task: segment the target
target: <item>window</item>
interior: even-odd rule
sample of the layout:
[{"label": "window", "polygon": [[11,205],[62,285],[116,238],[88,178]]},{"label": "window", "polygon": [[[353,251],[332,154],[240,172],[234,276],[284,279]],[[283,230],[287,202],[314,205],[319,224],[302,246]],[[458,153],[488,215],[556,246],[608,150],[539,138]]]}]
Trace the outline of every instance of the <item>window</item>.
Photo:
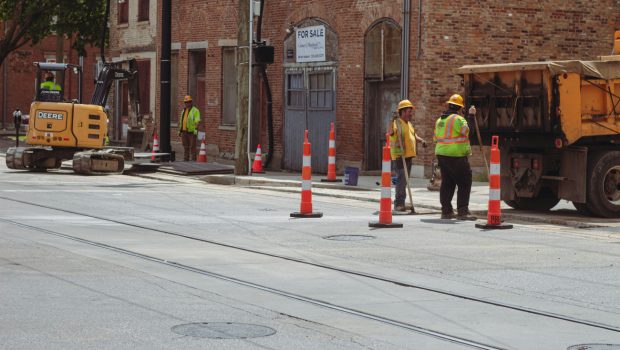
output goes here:
[{"label": "window", "polygon": [[128,23],[128,0],[118,0],[118,8],[117,6],[118,14],[118,24],[124,24]]},{"label": "window", "polygon": [[401,30],[396,23],[386,20],[374,25],[368,32],[365,39],[365,75],[367,79],[374,80],[382,80],[400,77],[401,71]]},{"label": "window", "polygon": [[332,74],[330,70],[326,72],[312,72],[308,74],[309,84],[309,109],[318,110],[332,110],[333,106],[332,89]]},{"label": "window", "polygon": [[148,21],[149,19],[149,0],[139,0],[138,5],[138,21]]},{"label": "window", "polygon": [[223,47],[222,60],[223,64],[222,75],[223,100],[222,109],[222,125],[236,125],[237,113],[237,96],[238,92],[237,81],[237,64],[236,66],[237,57],[236,56],[237,52],[235,47]]},{"label": "window", "polygon": [[[193,104],[200,112],[204,116],[206,105],[205,101],[206,95],[206,50],[202,49],[198,50],[190,50],[188,53],[188,93],[193,99]],[[204,130],[203,126],[205,119],[203,116],[199,125],[199,130]]]},{"label": "window", "polygon": [[305,91],[303,81],[303,72],[296,72],[292,73],[288,73],[287,76],[287,107],[291,109],[301,109],[305,108]]},{"label": "window", "polygon": [[151,111],[150,110],[150,86],[151,88],[150,79],[150,60],[137,60],[138,73],[139,87],[140,109],[140,115],[149,115]]},{"label": "window", "polygon": [[170,118],[171,124],[177,124],[179,119],[180,109],[180,101],[178,93],[178,56],[179,56],[177,52],[173,52],[171,55],[170,70],[171,68],[170,99]]}]

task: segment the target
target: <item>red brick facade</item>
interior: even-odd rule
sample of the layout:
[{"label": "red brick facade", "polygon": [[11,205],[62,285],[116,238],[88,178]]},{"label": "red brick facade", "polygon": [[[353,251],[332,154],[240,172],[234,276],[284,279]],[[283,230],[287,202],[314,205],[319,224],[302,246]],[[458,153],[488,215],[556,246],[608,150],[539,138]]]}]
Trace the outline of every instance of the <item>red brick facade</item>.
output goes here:
[{"label": "red brick facade", "polygon": [[[458,3],[434,1],[411,1],[409,81],[408,97],[416,104],[414,123],[423,137],[431,140],[434,121],[445,106],[445,102],[451,94],[462,91],[461,79],[453,74],[453,69],[466,64],[500,62],[535,61],[551,59],[594,59],[600,55],[608,55],[612,47],[612,33],[620,28],[620,3],[616,0],[595,1],[588,3],[560,1],[479,1],[469,0]],[[336,90],[337,159],[339,168],[346,164],[354,164],[364,167],[365,114],[364,47],[366,33],[373,24],[382,19],[390,19],[403,26],[403,0],[348,0],[282,1],[268,0],[265,5],[262,36],[275,48],[275,63],[267,68],[273,96],[275,155],[273,167],[279,167],[283,152],[284,91],[283,44],[288,35],[285,29],[311,18],[319,19],[335,31],[338,40]],[[173,3],[172,24],[173,54],[178,51],[177,101],[188,91],[188,43],[206,42],[205,93],[206,108],[202,113],[206,123],[206,140],[221,156],[234,154],[235,130],[221,125],[222,111],[222,47],[236,42],[238,1],[219,2],[194,0],[180,0]],[[429,165],[434,152],[430,149],[420,153],[416,165]],[[482,166],[479,150],[474,149],[474,167]],[[157,85],[156,102],[156,119],[159,115],[159,85]],[[158,24],[161,18],[161,1],[158,1]],[[260,143],[266,144],[266,134],[263,129]],[[161,40],[156,39],[158,54]],[[263,108],[262,124],[266,124]],[[159,78],[159,63],[156,71]]]}]

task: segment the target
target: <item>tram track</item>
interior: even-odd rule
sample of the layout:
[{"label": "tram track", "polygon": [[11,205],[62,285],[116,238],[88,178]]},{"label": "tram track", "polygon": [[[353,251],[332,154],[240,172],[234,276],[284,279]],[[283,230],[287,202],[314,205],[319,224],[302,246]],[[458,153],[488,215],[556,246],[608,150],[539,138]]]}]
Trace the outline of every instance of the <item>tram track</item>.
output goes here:
[{"label": "tram track", "polygon": [[[427,286],[410,283],[394,279],[330,265],[323,264],[235,245],[200,238],[185,234],[160,229],[76,211],[58,208],[16,199],[0,196],[0,199],[95,219],[182,238],[245,252],[325,269],[409,288],[416,289],[492,306],[560,320],[580,325],[616,332],[620,332],[620,327],[577,318],[521,306],[484,299]],[[258,289],[290,298],[370,319],[431,336],[481,349],[500,349],[500,348],[453,336],[447,334],[411,324],[395,320],[311,298],[228,276],[148,255],[62,233],[7,219],[0,218],[2,222],[57,236],[155,262]]]}]

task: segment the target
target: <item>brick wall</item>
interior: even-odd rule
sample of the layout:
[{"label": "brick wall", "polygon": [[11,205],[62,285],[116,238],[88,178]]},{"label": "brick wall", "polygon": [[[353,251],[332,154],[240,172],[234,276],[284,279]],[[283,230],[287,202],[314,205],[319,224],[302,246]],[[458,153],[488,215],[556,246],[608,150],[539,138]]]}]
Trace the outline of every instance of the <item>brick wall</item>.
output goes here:
[{"label": "brick wall", "polygon": [[[414,123],[424,138],[431,139],[434,122],[445,106],[445,102],[451,94],[462,91],[460,77],[453,75],[453,69],[465,64],[534,61],[550,59],[592,59],[599,55],[610,54],[613,30],[620,29],[620,0],[592,1],[531,1],[467,0],[458,3],[437,1],[422,1],[421,23],[418,23],[418,1],[411,1],[410,48],[410,81],[409,96],[417,106]],[[402,0],[318,0],[312,1],[289,0],[285,1],[267,1],[263,21],[263,39],[269,41],[275,48],[275,63],[267,68],[273,96],[275,147],[276,158],[281,158],[283,151],[283,56],[282,44],[287,36],[286,29],[309,18],[319,18],[335,30],[338,38],[337,95],[337,158],[339,162],[361,162],[364,156],[364,35],[373,23],[383,18],[390,18],[402,25]],[[237,1],[213,2],[178,0],[173,7],[172,42],[180,44],[179,56],[178,101],[187,92],[187,42],[207,41],[207,107],[203,114],[206,118],[207,142],[219,148],[220,153],[234,152],[235,131],[221,127],[221,47],[217,45],[221,40],[236,39]],[[430,149],[423,152],[415,162],[429,166],[433,153]],[[473,166],[481,167],[482,163],[479,151],[474,149]],[[266,135],[263,130],[260,142],[266,144]]]}]

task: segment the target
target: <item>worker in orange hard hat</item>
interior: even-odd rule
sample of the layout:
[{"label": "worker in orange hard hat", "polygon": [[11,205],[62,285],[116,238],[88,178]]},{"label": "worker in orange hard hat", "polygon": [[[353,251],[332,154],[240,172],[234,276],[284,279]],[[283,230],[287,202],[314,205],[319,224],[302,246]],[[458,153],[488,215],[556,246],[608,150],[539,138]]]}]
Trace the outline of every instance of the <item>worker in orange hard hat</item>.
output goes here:
[{"label": "worker in orange hard hat", "polygon": [[[469,140],[469,127],[467,121],[461,114],[465,106],[463,98],[460,94],[453,94],[447,102],[447,109],[436,121],[434,136],[436,142],[435,153],[441,173],[440,201],[442,209],[441,219],[451,219],[455,217],[451,201],[458,186],[457,203],[457,212],[456,219],[461,220],[477,220],[470,213],[468,208],[472,183],[472,173],[468,158],[471,153],[471,148]],[[475,106],[470,106],[469,117],[475,117],[476,111]]]},{"label": "worker in orange hard hat", "polygon": [[[406,197],[406,187],[409,181],[408,176],[410,173],[413,158],[417,156],[417,142],[421,142],[424,148],[427,142],[417,134],[411,122],[413,114],[414,107],[411,101],[405,99],[399,102],[396,113],[387,127],[387,131],[390,136],[390,150],[392,162],[392,167],[396,173],[396,187],[394,205],[394,211],[406,211],[406,207],[405,203]],[[413,208],[409,208],[412,212],[416,212]]]},{"label": "worker in orange hard hat", "polygon": [[197,128],[200,121],[200,111],[193,105],[193,101],[191,95],[186,95],[183,100],[185,107],[182,112],[179,119],[179,135],[181,138],[184,149],[184,161],[195,161],[197,156],[196,144],[198,131]]}]

